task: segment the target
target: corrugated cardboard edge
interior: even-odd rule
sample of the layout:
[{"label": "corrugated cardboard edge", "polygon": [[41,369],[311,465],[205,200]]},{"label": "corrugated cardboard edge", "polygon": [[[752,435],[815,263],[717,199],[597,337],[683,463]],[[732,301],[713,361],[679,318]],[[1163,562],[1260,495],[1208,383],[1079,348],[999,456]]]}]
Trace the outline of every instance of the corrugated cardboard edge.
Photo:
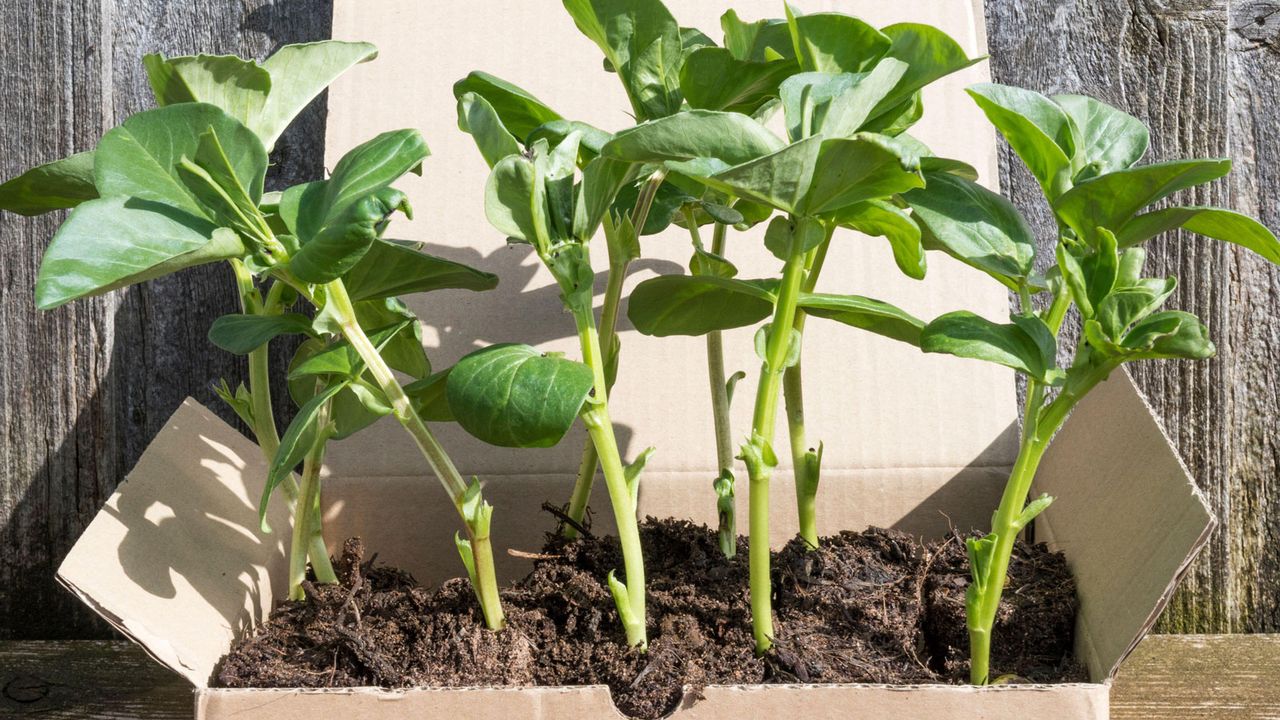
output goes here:
[{"label": "corrugated cardboard edge", "polygon": [[[1029,717],[1105,720],[1109,717],[1109,684],[1024,685],[979,687],[948,685],[866,685],[782,685],[710,686],[697,690],[686,688],[684,699],[667,717],[677,720],[723,720],[727,718],[804,717],[810,720],[847,720],[890,717],[900,720],[1024,720]],[[420,688],[397,691],[374,688],[331,690],[243,690],[209,689],[196,692],[197,720],[289,720],[310,718],[319,712],[332,711],[334,697],[341,697],[344,718],[398,717],[483,717],[625,719],[613,704],[607,686],[572,687]]]},{"label": "corrugated cardboard edge", "polygon": [[[1077,619],[1076,656],[1088,665],[1092,676],[1112,680],[1124,661],[1151,630],[1181,581],[1217,526],[1217,519],[1153,410],[1125,368],[1114,373],[1081,402],[1045,456],[1033,493],[1045,491],[1057,498],[1053,507],[1036,520],[1037,538],[1064,552],[1076,578],[1082,605]],[[1107,601],[1129,587],[1135,576],[1119,578],[1114,586],[1102,588],[1089,587],[1089,574],[1080,565],[1086,563],[1108,564],[1109,558],[1097,548],[1082,554],[1055,532],[1054,518],[1072,510],[1067,506],[1081,484],[1081,466],[1097,464],[1102,472],[1092,477],[1104,477],[1109,484],[1130,483],[1130,478],[1117,476],[1117,471],[1107,463],[1107,453],[1123,456],[1129,449],[1147,445],[1164,451],[1148,457],[1150,471],[1144,466],[1145,481],[1158,484],[1147,489],[1149,498],[1167,503],[1177,514],[1163,517],[1138,503],[1130,517],[1156,528],[1167,528],[1164,535],[1141,548],[1154,560],[1163,556],[1176,566],[1140,623],[1129,632],[1120,650],[1106,650],[1113,656],[1107,658],[1092,629],[1090,597],[1100,597]],[[1114,427],[1117,419],[1134,421],[1122,435],[1138,443],[1107,443],[1118,435],[1099,435],[1101,428]],[[1088,524],[1094,518],[1078,516],[1071,525]],[[1087,454],[1076,452],[1078,444],[1094,452]],[[1121,489],[1111,492],[1113,502],[1122,496]],[[1072,526],[1070,534],[1085,535],[1080,529]],[[1060,470],[1067,470],[1068,477],[1059,478]],[[1057,528],[1069,527],[1058,521]]]}]

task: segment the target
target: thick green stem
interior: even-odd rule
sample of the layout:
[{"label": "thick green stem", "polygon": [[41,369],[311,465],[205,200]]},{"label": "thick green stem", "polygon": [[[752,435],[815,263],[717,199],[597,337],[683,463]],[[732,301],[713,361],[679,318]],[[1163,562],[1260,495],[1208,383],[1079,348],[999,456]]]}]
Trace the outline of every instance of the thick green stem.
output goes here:
[{"label": "thick green stem", "polygon": [[[816,516],[816,498],[820,477],[819,457],[809,445],[806,439],[804,411],[802,365],[799,355],[795,363],[784,371],[783,388],[794,476],[800,535],[810,549],[816,549],[819,543]],[[809,254],[805,276],[801,286],[801,292],[813,292],[825,260],[834,230],[834,225],[827,229],[823,242]],[[797,309],[793,326],[798,342],[802,342],[807,314],[801,309]]]},{"label": "thick green stem", "polygon": [[643,559],[632,489],[626,478],[608,407],[608,390],[605,372],[605,363],[593,317],[588,313],[576,314],[579,337],[585,363],[592,369],[594,377],[593,393],[583,410],[582,417],[598,454],[613,510],[624,562],[627,610],[620,610],[629,645],[647,649],[645,578]]},{"label": "thick green stem", "polygon": [[[248,353],[249,373],[248,386],[254,423],[253,431],[268,465],[273,462],[280,443],[273,409],[268,345],[264,344]],[[277,280],[269,290],[265,302],[260,302],[252,276],[242,262],[234,259],[231,263],[235,273],[243,312],[271,315],[280,312],[283,292],[287,285]],[[332,566],[323,535],[323,526],[318,497],[308,523],[311,530],[307,543],[307,554],[310,558],[318,583],[337,583],[337,578]],[[291,473],[281,484],[291,511],[297,515],[299,487]]]},{"label": "thick green stem", "polygon": [[304,458],[303,471],[295,511],[290,553],[289,578],[289,596],[291,600],[301,600],[305,597],[301,585],[306,578],[308,548],[316,534],[315,521],[319,518],[315,510],[319,507],[320,484],[319,476],[328,437],[324,429],[329,423],[330,404],[326,402],[317,415],[317,427],[321,429],[313,445]]},{"label": "thick green stem", "polygon": [[[341,280],[336,280],[325,285],[326,303],[332,303],[344,336],[363,361],[390,404],[394,415],[414,440],[430,466],[462,517],[470,538],[472,529],[463,508],[467,485],[444,449],[415,410],[399,382],[358,323],[353,304]],[[491,551],[480,546],[488,546],[488,537],[472,539],[476,559],[477,595],[481,600],[486,623],[492,629],[500,629],[505,622],[498,595]],[[486,556],[488,561],[482,563],[481,556]]]},{"label": "thick green stem", "polygon": [[743,453],[749,476],[749,572],[750,596],[756,652],[761,655],[772,646],[773,636],[771,600],[769,516],[769,484],[776,459],[771,448],[779,391],[791,340],[798,297],[805,274],[806,256],[797,237],[793,242],[794,247],[786,263],[771,324],[768,331],[765,358],[762,364],[753,415],[752,434]]},{"label": "thick green stem", "polygon": [[506,624],[496,579],[496,572],[491,540],[487,528],[482,532],[474,532],[468,524],[468,536],[472,551],[472,559],[475,570],[473,585],[485,619],[486,627],[494,631],[501,630]]},{"label": "thick green stem", "polygon": [[[606,213],[603,222],[608,239],[609,271],[603,304],[599,339],[604,355],[607,385],[610,389],[614,383],[619,357],[619,344],[615,333],[623,286],[630,264],[634,257],[612,238],[618,231],[610,214]],[[571,522],[562,523],[561,534],[565,539],[575,539],[578,535],[578,529],[584,522],[599,458],[595,443],[589,437],[584,446],[579,468],[566,513]],[[641,189],[631,215],[631,225],[637,239],[641,235],[657,193],[666,176],[665,171],[660,171],[650,177]]]}]

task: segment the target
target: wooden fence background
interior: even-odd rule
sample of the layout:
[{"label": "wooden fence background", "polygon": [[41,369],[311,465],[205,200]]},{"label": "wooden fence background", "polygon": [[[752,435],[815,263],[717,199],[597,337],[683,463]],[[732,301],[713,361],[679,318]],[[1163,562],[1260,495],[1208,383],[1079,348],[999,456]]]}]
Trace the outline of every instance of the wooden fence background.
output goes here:
[{"label": "wooden fence background", "polygon": [[[231,277],[223,266],[189,272],[40,315],[33,310],[32,287],[41,254],[57,221],[0,215],[0,414],[0,639],[108,638],[111,631],[52,581],[60,559],[180,400],[189,394],[213,406],[209,379],[239,380],[241,365],[225,353],[208,352],[205,332],[214,318],[235,306]],[[1123,108],[1151,124],[1154,159],[1190,156],[1232,156],[1237,172],[1195,197],[1260,216],[1272,229],[1280,226],[1280,3],[1273,0],[988,0],[986,13],[994,79],[1047,92],[1088,92]],[[1214,506],[1222,525],[1163,620],[1163,629],[1181,632],[1280,632],[1280,424],[1280,387],[1272,365],[1280,356],[1280,270],[1224,245],[1174,234],[1151,245],[1153,270],[1179,274],[1183,282],[1172,304],[1202,315],[1219,345],[1219,358],[1207,363],[1149,363],[1134,372]],[[232,53],[262,57],[281,44],[326,38],[332,6],[325,0],[170,2],[163,0],[0,0],[0,178],[9,178],[27,167],[92,147],[104,131],[151,101],[139,60],[143,53]],[[286,184],[320,174],[324,105],[318,102],[277,148],[270,182]],[[1034,182],[1005,148],[1001,182],[1049,239],[1051,226]]]}]

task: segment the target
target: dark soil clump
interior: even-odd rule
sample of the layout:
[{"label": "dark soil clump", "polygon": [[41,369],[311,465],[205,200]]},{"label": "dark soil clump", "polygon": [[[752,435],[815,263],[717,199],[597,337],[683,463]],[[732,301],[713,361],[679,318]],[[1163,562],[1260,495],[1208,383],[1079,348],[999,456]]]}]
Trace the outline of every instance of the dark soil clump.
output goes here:
[{"label": "dark soil clump", "polygon": [[[620,711],[635,717],[658,718],[681,703],[686,685],[696,690],[706,685],[802,682],[906,684],[967,681],[967,647],[963,603],[968,571],[962,542],[922,543],[902,533],[876,528],[824,538],[819,549],[810,551],[798,538],[774,555],[776,648],[762,659],[754,657],[749,607],[746,539],[732,561],[720,556],[715,531],[683,521],[650,519],[641,525],[647,573],[650,646],[645,654],[628,649],[604,577],[623,563],[614,537],[590,537],[569,543],[552,538],[531,574],[502,592],[509,627],[499,634],[485,630],[469,584],[455,579],[434,590],[419,587],[406,573],[365,560],[360,540],[348,540],[337,564],[340,586],[305,584],[306,601],[282,603],[259,630],[236,645],[220,667],[218,682],[226,687],[295,687],[533,685],[607,684]],[[1084,677],[1070,655],[1076,604],[1074,584],[1061,556],[1039,546],[1017,545],[996,629],[993,671],[1039,682],[1078,681]]]}]

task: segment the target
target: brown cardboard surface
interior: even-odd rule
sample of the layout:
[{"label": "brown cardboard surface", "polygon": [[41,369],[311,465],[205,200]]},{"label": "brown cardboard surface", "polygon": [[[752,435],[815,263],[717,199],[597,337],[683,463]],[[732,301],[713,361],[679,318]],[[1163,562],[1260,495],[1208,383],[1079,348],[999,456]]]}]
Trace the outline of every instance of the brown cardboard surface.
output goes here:
[{"label": "brown cardboard surface", "polygon": [[1199,491],[1126,371],[1116,372],[1081,402],[1047,453],[1037,477],[1033,494],[1047,493],[1056,498],[1052,506],[1036,521],[1037,537],[1065,552],[1077,582],[1081,608],[1077,620],[1076,653],[1086,662],[1092,678],[1113,677],[1120,664],[1150,628],[1170,598],[1178,580],[1205,542],[1216,523]]},{"label": "brown cardboard surface", "polygon": [[[334,37],[373,41],[381,55],[342,77],[330,91],[326,154],[330,168],[344,152],[384,129],[420,127],[433,152],[421,175],[397,184],[409,194],[416,212],[413,222],[395,221],[388,232],[397,237],[426,242],[428,250],[497,273],[502,283],[495,291],[433,293],[410,301],[425,324],[424,339],[434,363],[443,367],[477,347],[496,342],[523,342],[580,357],[573,324],[560,305],[554,283],[526,246],[508,246],[483,216],[483,190],[488,171],[470,137],[458,130],[452,84],[474,69],[490,72],[527,89],[568,117],[615,131],[633,123],[617,77],[602,70],[599,49],[580,34],[558,1],[514,3],[497,0],[423,4],[412,0],[337,0],[334,12]],[[919,353],[917,349],[825,320],[813,319],[805,338],[806,411],[811,442],[825,441],[824,483],[835,484],[864,468],[943,468],[1011,464],[1017,445],[1005,431],[1017,419],[1012,372],[996,366]],[[631,329],[623,315],[620,336],[623,347],[618,383],[611,395],[611,410],[625,459],[655,445],[642,484],[662,472],[688,472],[691,481],[707,487],[717,473],[703,338],[648,338]],[[877,296],[927,319],[963,307],[1004,322],[1009,300],[1001,285],[939,253],[930,253],[927,280],[909,280],[895,268],[887,241],[840,231],[817,289]],[[911,132],[941,154],[971,162],[988,184],[997,182],[995,133],[962,88],[990,78],[982,62],[925,89],[925,118]],[[555,448],[534,451],[491,448],[448,425],[437,432],[463,471],[496,484],[513,477],[561,474],[566,498],[585,435],[577,431]],[[800,0],[801,11],[837,10],[861,16],[876,25],[922,20],[945,29],[974,57],[985,53],[981,3],[974,0]],[[327,460],[334,475],[347,477],[414,476],[426,471],[415,446],[393,421],[386,421],[331,449]],[[731,6],[745,19],[781,16],[781,0],[667,0],[679,22],[721,36],[719,16]],[[643,240],[643,259],[634,264],[625,292],[652,275],[683,271],[692,252],[688,234],[675,227]],[[755,327],[726,333],[726,368],[749,373],[732,408],[735,438],[746,437],[759,363],[752,340]],[[745,278],[776,275],[781,267],[762,245],[762,229],[729,235],[727,253]],[[597,305],[601,302],[607,265],[602,238],[593,257],[597,270]],[[779,412],[779,439],[786,428]]]},{"label": "brown cardboard surface", "polygon": [[265,478],[265,465],[258,447],[190,398],[171,417],[135,467],[84,532],[58,569],[58,580],[161,663],[203,688],[233,639],[263,620],[286,585],[289,513],[283,502],[272,503],[268,519],[280,532],[268,536],[259,530],[256,510]]},{"label": "brown cardboard surface", "polygon": [[[801,717],[811,720],[1020,720],[1031,718],[1106,720],[1109,709],[1108,685],[1011,686],[979,688],[934,685],[907,687],[848,685],[711,686],[704,689],[695,703],[687,693],[685,704],[668,716],[676,720],[710,720]],[[572,688],[514,688],[418,689],[399,692],[370,689],[313,692],[285,690],[202,690],[197,693],[197,720],[232,718],[239,720],[309,720],[340,707],[344,720],[380,720],[386,718],[485,718],[622,720],[604,686]]]}]

